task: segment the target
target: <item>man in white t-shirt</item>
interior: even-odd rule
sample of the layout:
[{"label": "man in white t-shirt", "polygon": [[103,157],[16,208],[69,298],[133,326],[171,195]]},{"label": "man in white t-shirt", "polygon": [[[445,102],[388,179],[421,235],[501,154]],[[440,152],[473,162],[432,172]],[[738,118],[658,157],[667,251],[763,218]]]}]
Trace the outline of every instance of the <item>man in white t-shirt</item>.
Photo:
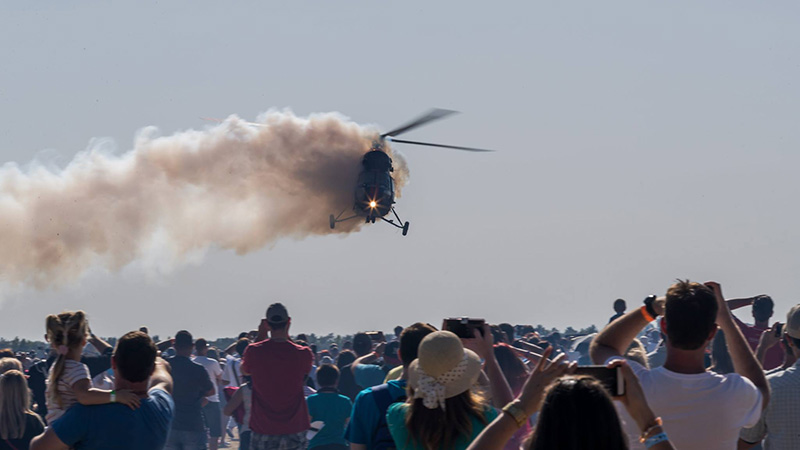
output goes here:
[{"label": "man in white t-shirt", "polygon": [[[665,299],[648,300],[644,306],[628,313],[610,324],[594,338],[590,351],[593,361],[598,364],[622,357],[630,343],[643,328],[658,316],[663,315],[661,327],[666,339],[667,356],[663,367],[649,370],[634,362],[628,362],[641,382],[648,404],[663,421],[663,427],[676,449],[730,450],[736,448],[740,428],[755,425],[769,400],[770,390],[762,369],[733,319],[723,298],[719,284],[710,281],[704,285],[687,281],[678,281],[669,288]],[[736,373],[721,375],[705,370],[704,359],[705,349],[716,333],[718,326],[725,332],[728,347]]]},{"label": "man in white t-shirt", "polygon": [[223,373],[219,362],[211,358],[207,357],[208,347],[208,342],[204,339],[200,338],[195,341],[195,348],[197,356],[193,357],[193,361],[203,366],[207,372],[210,379],[214,387],[214,393],[206,398],[208,402],[203,408],[203,413],[205,424],[209,434],[209,450],[218,450],[219,439],[222,435],[222,424],[221,411],[218,386]]}]

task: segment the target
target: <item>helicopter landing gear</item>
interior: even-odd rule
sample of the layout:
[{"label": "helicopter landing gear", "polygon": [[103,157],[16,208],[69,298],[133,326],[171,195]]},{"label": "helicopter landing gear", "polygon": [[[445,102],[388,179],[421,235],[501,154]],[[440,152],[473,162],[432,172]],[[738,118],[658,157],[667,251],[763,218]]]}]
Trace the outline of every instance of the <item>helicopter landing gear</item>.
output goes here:
[{"label": "helicopter landing gear", "polygon": [[393,207],[392,212],[397,220],[397,224],[393,219],[387,219],[381,216],[380,219],[393,226],[402,230],[402,235],[405,236],[407,235],[409,227],[409,222],[402,222]]},{"label": "helicopter landing gear", "polygon": [[331,214],[329,217],[329,224],[331,229],[334,229],[336,223],[342,222],[353,219],[359,216],[355,215],[354,215],[341,219],[340,218],[344,212],[344,210],[337,216],[335,216]]}]

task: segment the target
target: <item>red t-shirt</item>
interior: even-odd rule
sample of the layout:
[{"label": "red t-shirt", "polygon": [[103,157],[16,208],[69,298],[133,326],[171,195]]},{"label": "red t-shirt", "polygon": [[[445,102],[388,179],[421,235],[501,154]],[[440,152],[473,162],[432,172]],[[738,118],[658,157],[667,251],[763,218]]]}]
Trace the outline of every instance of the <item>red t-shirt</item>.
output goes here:
[{"label": "red t-shirt", "polygon": [[[767,328],[761,328],[754,325],[748,325],[743,322],[734,316],[735,321],[754,352],[756,349],[761,336],[766,329]],[[780,344],[776,344],[776,345],[767,350],[764,360],[764,370],[770,370],[782,365],[784,358],[784,352]]]},{"label": "red t-shirt", "polygon": [[309,415],[304,394],[305,376],[311,371],[313,356],[311,350],[307,347],[300,346],[288,341],[273,341],[268,339],[248,346],[244,352],[241,368],[242,372],[251,375],[253,392],[250,425],[251,430],[256,433],[266,435],[280,435],[300,433],[310,428]]}]

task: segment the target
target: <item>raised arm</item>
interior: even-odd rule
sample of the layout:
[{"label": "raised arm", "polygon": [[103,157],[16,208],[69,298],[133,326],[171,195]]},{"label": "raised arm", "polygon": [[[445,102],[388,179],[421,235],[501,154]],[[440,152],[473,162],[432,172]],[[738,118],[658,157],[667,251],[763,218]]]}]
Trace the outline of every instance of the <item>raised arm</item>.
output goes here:
[{"label": "raised arm", "polygon": [[770,395],[770,389],[763,370],[735,322],[722,294],[720,285],[716,282],[707,282],[704,284],[714,291],[718,303],[717,324],[725,334],[726,341],[735,372],[751,381],[759,390],[763,397],[762,408],[766,408]]},{"label": "raised arm", "polygon": [[380,342],[376,347],[373,352],[358,358],[351,364],[351,370],[354,374],[356,372],[356,368],[360,365],[367,364],[371,364],[377,361],[381,357],[383,356],[386,345],[386,342]]},{"label": "raised arm", "polygon": [[156,360],[156,366],[154,371],[150,378],[150,390],[155,389],[162,389],[171,395],[173,388],[173,380],[171,376],[171,368],[168,362],[159,357]]},{"label": "raised arm", "polygon": [[90,331],[90,336],[89,341],[97,350],[101,355],[108,351],[108,350],[112,349],[112,346],[102,339],[98,337]]},{"label": "raised arm", "polygon": [[464,346],[474,351],[484,360],[484,370],[488,378],[492,400],[492,404],[497,408],[501,408],[513,399],[513,394],[509,385],[495,357],[493,345],[493,336],[490,328],[488,324],[484,324],[482,336],[478,329],[474,330],[474,338],[470,339],[462,339]]},{"label": "raised arm", "polygon": [[729,310],[733,310],[752,305],[758,296],[754,297],[739,298],[726,300],[726,304],[728,305]]},{"label": "raised arm", "polygon": [[[624,355],[628,347],[636,336],[651,322],[646,318],[642,308],[632,310],[608,325],[602,330],[598,334],[592,341],[590,348],[590,354],[592,361],[596,364],[603,364],[611,357]],[[653,302],[653,308],[657,315],[663,315],[664,301],[662,297]]]},{"label": "raised arm", "polygon": [[552,363],[547,359],[552,353],[553,347],[544,350],[543,356],[531,372],[519,396],[511,404],[515,406],[508,407],[487,427],[481,433],[469,446],[468,450],[502,450],[508,441],[530,416],[539,410],[544,394],[545,388],[560,376],[573,372],[576,365],[565,363],[567,356],[561,353]]}]

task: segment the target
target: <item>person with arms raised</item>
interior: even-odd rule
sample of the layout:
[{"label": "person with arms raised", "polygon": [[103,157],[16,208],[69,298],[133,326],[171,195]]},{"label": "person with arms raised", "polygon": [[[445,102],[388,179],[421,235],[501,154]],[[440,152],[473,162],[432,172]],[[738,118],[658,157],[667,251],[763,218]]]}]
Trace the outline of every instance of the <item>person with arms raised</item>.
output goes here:
[{"label": "person with arms raised", "polygon": [[[611,323],[594,338],[589,352],[595,364],[603,364],[621,357],[638,333],[657,316],[662,316],[661,327],[666,337],[667,358],[663,367],[649,370],[634,362],[628,363],[640,381],[646,398],[654,413],[662,418],[664,430],[677,449],[727,450],[736,448],[740,428],[755,425],[769,400],[770,391],[762,370],[732,317],[717,282],[709,282],[704,285],[688,281],[678,281],[669,288],[665,299],[651,299],[643,306],[628,313]],[[736,373],[721,375],[704,370],[705,349],[716,334],[718,327],[725,332],[727,343]]]},{"label": "person with arms raised", "polygon": [[247,347],[242,358],[241,370],[243,374],[252,376],[252,408],[250,421],[251,435],[251,450],[286,450],[305,449],[308,443],[306,433],[310,426],[309,414],[304,394],[305,377],[310,373],[314,358],[310,348],[294,344],[289,337],[291,319],[284,305],[276,302],[267,308],[266,318],[262,319],[255,342]]},{"label": "person with arms raised", "polygon": [[[537,424],[527,443],[518,448],[529,450],[628,450],[629,444],[611,397],[602,384],[592,377],[584,376],[572,376],[576,367],[575,363],[566,363],[566,355],[561,354],[552,361],[548,359],[553,351],[552,347],[546,350],[535,366],[516,399],[504,407],[503,412],[469,445],[468,450],[500,450],[513,441],[511,437],[529,423],[529,419],[534,413],[539,413]],[[625,381],[625,394],[617,399],[621,401],[630,415],[634,418],[641,432],[640,441],[650,450],[674,450],[658,419],[649,407],[636,377],[625,361],[616,359],[609,364],[610,368],[620,367]]]}]

